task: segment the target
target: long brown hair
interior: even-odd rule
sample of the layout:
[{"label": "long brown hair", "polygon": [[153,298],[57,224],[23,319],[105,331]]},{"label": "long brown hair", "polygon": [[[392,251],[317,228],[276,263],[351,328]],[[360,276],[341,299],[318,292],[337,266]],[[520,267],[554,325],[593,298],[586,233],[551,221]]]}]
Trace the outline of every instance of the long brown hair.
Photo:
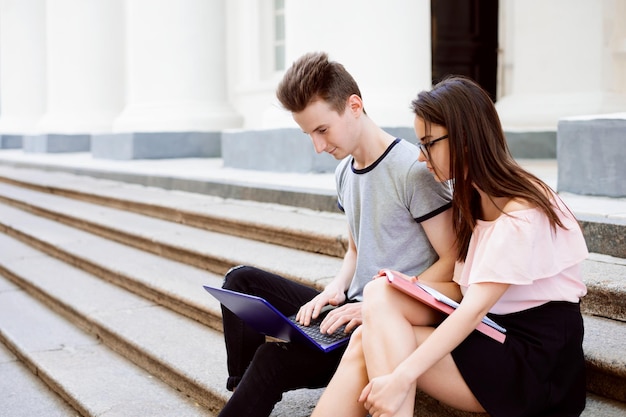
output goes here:
[{"label": "long brown hair", "polygon": [[428,130],[433,123],[447,128],[449,137],[450,178],[454,180],[453,195],[453,225],[458,238],[459,255],[458,260],[463,261],[466,257],[472,232],[480,215],[480,201],[476,186],[491,197],[519,198],[530,202],[546,214],[553,229],[564,227],[556,212],[550,198],[553,194],[550,188],[537,177],[521,168],[510,154],[497,112],[489,96],[480,86],[470,79],[459,76],[450,76],[441,81],[430,90],[421,92],[411,103],[415,115],[423,120]]}]

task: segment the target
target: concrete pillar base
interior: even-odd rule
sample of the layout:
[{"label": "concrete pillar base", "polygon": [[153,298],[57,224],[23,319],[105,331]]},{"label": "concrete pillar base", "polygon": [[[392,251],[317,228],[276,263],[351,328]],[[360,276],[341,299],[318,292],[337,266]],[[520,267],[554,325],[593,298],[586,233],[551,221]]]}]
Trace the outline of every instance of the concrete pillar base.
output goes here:
[{"label": "concrete pillar base", "polygon": [[[325,153],[317,154],[309,137],[297,128],[278,128],[263,130],[239,130],[223,131],[222,136],[222,155],[224,167],[264,171],[310,173],[334,172],[339,161],[335,160],[331,155]],[[395,136],[416,143],[416,138],[413,128],[405,127],[391,127],[383,129]]]},{"label": "concrete pillar base", "polygon": [[0,149],[15,149],[22,148],[23,142],[23,135],[4,134],[0,134]]},{"label": "concrete pillar base", "polygon": [[181,158],[190,157],[221,157],[221,132],[136,132],[129,133],[96,134],[92,136],[92,143],[91,150],[93,158],[121,160]]},{"label": "concrete pillar base", "polygon": [[626,130],[626,113],[569,118],[559,121],[557,135],[558,190],[579,194],[612,197],[626,197]]},{"label": "concrete pillar base", "polygon": [[329,153],[317,154],[309,137],[297,128],[283,128],[257,131],[248,130],[226,131],[222,132],[222,155],[224,167],[265,171],[284,172],[333,172],[338,162]]},{"label": "concrete pillar base", "polygon": [[28,135],[23,137],[23,148],[25,152],[34,153],[58,153],[81,152],[86,152],[90,150],[90,135],[82,134],[44,134],[40,135]]},{"label": "concrete pillar base", "polygon": [[505,130],[505,135],[510,151],[514,158],[552,159],[556,158],[556,130]]}]

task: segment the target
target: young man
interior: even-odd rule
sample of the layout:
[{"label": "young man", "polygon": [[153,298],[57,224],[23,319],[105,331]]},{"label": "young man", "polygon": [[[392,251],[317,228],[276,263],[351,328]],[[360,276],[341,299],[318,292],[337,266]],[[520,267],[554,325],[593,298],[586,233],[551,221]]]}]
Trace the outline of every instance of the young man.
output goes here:
[{"label": "young man", "polygon": [[[321,324],[322,331],[332,333],[346,323],[346,332],[352,332],[361,322],[361,304],[363,288],[381,268],[392,267],[409,275],[418,275],[424,281],[451,283],[456,251],[451,215],[450,192],[447,186],[436,182],[425,166],[417,161],[419,152],[417,147],[382,130],[366,114],[358,85],[341,64],[330,61],[326,53],[310,53],[301,57],[286,72],[277,90],[277,97],[305,133],[310,136],[318,153],[327,152],[341,161],[336,170],[336,178],[339,208],[345,212],[349,228],[349,246],[337,275],[321,292],[254,267],[244,266],[235,267],[226,274],[223,288],[263,297],[288,316],[296,313],[299,321],[307,326],[325,305],[339,306],[330,312]],[[252,330],[228,310],[223,308],[223,321],[229,373],[227,388],[234,392],[219,417],[268,416],[285,391],[301,388],[318,388],[326,385],[337,367],[345,348],[326,353],[295,343],[265,342],[265,337]]]}]

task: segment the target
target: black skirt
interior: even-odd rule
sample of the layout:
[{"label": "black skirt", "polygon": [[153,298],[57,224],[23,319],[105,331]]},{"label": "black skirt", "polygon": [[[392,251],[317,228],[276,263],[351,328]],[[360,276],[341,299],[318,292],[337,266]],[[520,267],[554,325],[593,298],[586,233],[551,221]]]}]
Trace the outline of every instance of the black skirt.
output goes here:
[{"label": "black skirt", "polygon": [[492,417],[580,416],[585,407],[586,394],[584,357],[582,348],[583,334],[583,323],[579,304],[564,302],[551,302],[541,306],[515,313],[503,315],[488,314],[492,319],[507,329],[507,340],[502,344],[475,331],[451,353],[463,377],[476,398]]}]

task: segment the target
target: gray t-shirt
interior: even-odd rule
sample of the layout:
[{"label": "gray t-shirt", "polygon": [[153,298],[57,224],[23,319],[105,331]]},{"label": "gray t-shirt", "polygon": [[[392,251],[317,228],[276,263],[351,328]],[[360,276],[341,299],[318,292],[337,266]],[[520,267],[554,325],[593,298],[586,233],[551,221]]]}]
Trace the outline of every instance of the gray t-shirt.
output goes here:
[{"label": "gray t-shirt", "polygon": [[396,139],[379,159],[365,169],[353,169],[353,157],[348,157],[341,161],[335,171],[339,208],[345,212],[357,249],[357,259],[355,275],[348,290],[348,299],[361,301],[364,287],[380,269],[389,268],[411,275],[419,275],[439,258],[429,241],[420,223],[448,209],[451,205],[451,193],[448,184],[436,182],[424,163],[418,162],[419,149],[405,140]]}]

